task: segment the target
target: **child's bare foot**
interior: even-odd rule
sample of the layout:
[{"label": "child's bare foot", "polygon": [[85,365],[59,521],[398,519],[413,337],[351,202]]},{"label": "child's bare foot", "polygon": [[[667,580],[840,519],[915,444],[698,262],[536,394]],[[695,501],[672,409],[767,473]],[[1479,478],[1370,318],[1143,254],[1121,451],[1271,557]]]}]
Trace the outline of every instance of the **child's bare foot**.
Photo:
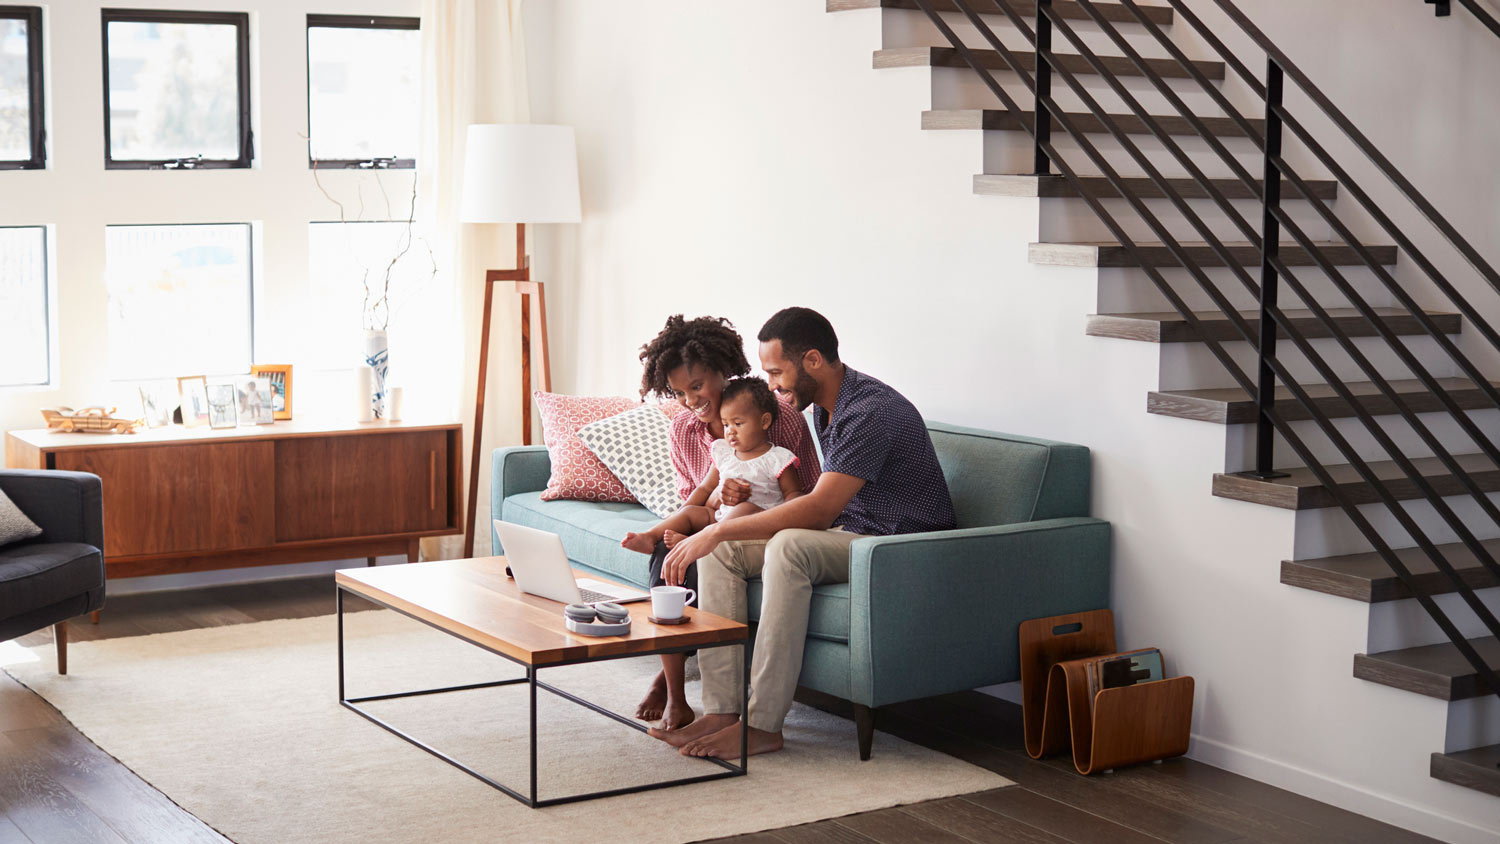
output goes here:
[{"label": "child's bare foot", "polygon": [[686,702],[669,698],[660,726],[661,730],[668,731],[679,730],[691,724],[696,718],[694,710]]},{"label": "child's bare foot", "polygon": [[638,720],[647,721],[657,721],[663,717],[664,707],[668,701],[666,678],[664,672],[658,672],[647,695],[638,706],[635,716]]},{"label": "child's bare foot", "polygon": [[639,533],[631,532],[626,534],[620,545],[624,548],[648,555],[654,553],[656,541],[650,533]]},{"label": "child's bare foot", "polygon": [[687,536],[672,530],[665,530],[663,537],[663,542],[668,549],[673,548],[679,542]]}]

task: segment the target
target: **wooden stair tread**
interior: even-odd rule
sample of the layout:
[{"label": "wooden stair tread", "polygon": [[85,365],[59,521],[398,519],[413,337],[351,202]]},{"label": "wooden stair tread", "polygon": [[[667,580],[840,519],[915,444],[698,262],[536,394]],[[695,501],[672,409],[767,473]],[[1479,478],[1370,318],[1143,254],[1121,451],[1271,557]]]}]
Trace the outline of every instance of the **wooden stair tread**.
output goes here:
[{"label": "wooden stair tread", "polygon": [[[877,69],[900,67],[939,67],[969,69],[969,65],[955,47],[921,46],[880,49],[874,52],[873,67]],[[1174,59],[1151,58],[1144,60],[1150,70],[1160,77],[1186,79],[1192,78],[1188,71]],[[1145,76],[1130,58],[1121,56],[1097,56],[1100,63],[1114,76]],[[1055,53],[1057,66],[1074,74],[1094,75],[1096,71],[1087,59],[1079,54]],[[998,51],[990,49],[970,48],[982,67],[998,70],[1011,70],[1010,66]],[[1221,80],[1226,76],[1223,62],[1193,61],[1192,65],[1208,79]],[[1034,51],[1010,50],[1020,65],[1019,70],[1030,72],[1037,69],[1037,55]]]},{"label": "wooden stair tread", "polygon": [[[1369,603],[1379,603],[1410,598],[1412,593],[1377,552],[1366,552],[1315,559],[1282,561],[1281,582],[1288,585]],[[1437,549],[1470,588],[1477,589],[1500,586],[1500,578],[1495,577],[1463,543],[1439,544]],[[1448,594],[1456,591],[1448,577],[1439,571],[1426,554],[1418,547],[1392,549],[1427,594]],[[1500,561],[1500,539],[1481,540],[1481,545],[1496,559]]]},{"label": "wooden stair tread", "polygon": [[[876,8],[922,10],[915,0],[826,0],[825,9],[829,12]],[[1096,2],[1093,7],[1108,21],[1119,23],[1140,23],[1130,9],[1120,3]],[[1058,0],[1052,5],[1062,18],[1076,20],[1093,20],[1078,3],[1068,0]],[[1167,25],[1173,24],[1174,12],[1170,7],[1140,5],[1143,15],[1156,24]],[[1037,8],[1034,0],[1012,0],[1011,6],[1019,14],[1027,18],[1029,23],[1034,23]],[[998,15],[1010,20],[997,5],[986,0],[971,0],[970,7],[981,15]],[[932,0],[933,9],[940,12],[962,12],[953,0]]]},{"label": "wooden stair tread", "polygon": [[[1140,265],[1130,250],[1115,242],[1071,242],[1067,243],[1031,243],[1027,254],[1030,263],[1041,265],[1086,267],[1132,267]],[[1343,243],[1315,242],[1320,252],[1336,266],[1364,266],[1364,262],[1353,247]],[[1223,267],[1225,263],[1216,251],[1205,242],[1180,241],[1179,246],[1201,267]],[[1150,265],[1169,268],[1182,266],[1167,247],[1160,243],[1138,243],[1137,248],[1144,253]],[[1294,243],[1282,242],[1279,248],[1279,258],[1286,266],[1317,266],[1309,251]],[[1261,261],[1259,248],[1248,242],[1226,242],[1222,243],[1241,266],[1258,267]],[[1392,245],[1365,245],[1365,249],[1384,266],[1394,266],[1398,250]]]},{"label": "wooden stair tread", "polygon": [[1430,774],[1433,778],[1500,797],[1500,744],[1449,753],[1433,753],[1431,759]]},{"label": "wooden stair tread", "polygon": [[[1004,109],[939,109],[923,111],[922,128],[933,130],[1023,130],[1032,125],[1034,112],[1027,111],[1016,114]],[[1205,117],[1198,118],[1210,132],[1221,137],[1246,137],[1237,122],[1227,117]],[[1179,115],[1152,116],[1169,135],[1198,136],[1198,132],[1187,119]],[[1091,113],[1069,113],[1065,117],[1080,131],[1092,134],[1107,133],[1107,129],[1102,121]],[[1107,115],[1110,122],[1128,134],[1150,134],[1148,127],[1134,114]],[[1264,121],[1260,117],[1247,120],[1258,134],[1264,132]],[[1058,134],[1064,134],[1060,126],[1054,126]]]},{"label": "wooden stair tread", "polygon": [[[1488,687],[1478,678],[1478,674],[1451,642],[1415,647],[1374,654],[1355,654],[1354,677],[1445,700],[1461,700],[1489,694]],[[1500,640],[1491,636],[1467,640],[1487,664],[1500,668]]]},{"label": "wooden stair tread", "polygon": [[[1024,197],[1067,198],[1079,196],[1079,192],[1070,180],[1060,175],[1040,176],[1025,174],[976,174],[973,180],[973,194]],[[1239,179],[1213,179],[1212,183],[1226,199],[1260,199],[1259,193],[1254,192]],[[1104,176],[1084,176],[1079,179],[1085,194],[1102,199],[1119,198],[1118,192]],[[1206,189],[1193,178],[1173,178],[1166,181],[1179,196],[1189,199],[1211,198]],[[1151,179],[1144,177],[1127,177],[1122,180],[1134,195],[1141,198],[1164,198],[1164,194]],[[1331,180],[1315,180],[1308,183],[1317,198],[1331,200],[1337,198],[1338,182]],[[1282,181],[1282,199],[1301,199],[1301,193],[1290,182]]]},{"label": "wooden stair tread", "polygon": [[[1138,312],[1088,315],[1086,335],[1149,342],[1197,342],[1205,339],[1177,312]],[[1403,308],[1373,308],[1374,313],[1396,334],[1409,336],[1426,334],[1420,324]],[[1223,312],[1197,312],[1208,339],[1224,341],[1244,341]],[[1349,336],[1372,336],[1376,331],[1361,314],[1350,308],[1325,309],[1330,318]],[[1309,338],[1329,337],[1328,329],[1308,310],[1284,309],[1283,313],[1303,335]],[[1428,316],[1445,333],[1457,333],[1462,325],[1458,314],[1429,311]],[[1258,311],[1239,311],[1253,331],[1258,329]]]},{"label": "wooden stair tread", "polygon": [[[1301,510],[1338,506],[1336,501],[1305,466],[1278,469],[1289,477],[1265,480],[1229,474],[1214,474],[1213,495],[1286,509]],[[1350,464],[1333,464],[1324,467],[1341,490],[1356,504],[1378,503],[1380,499],[1372,486],[1364,482]],[[1398,501],[1425,497],[1393,461],[1366,461],[1382,485]],[[1500,469],[1484,454],[1458,454],[1453,458],[1483,492],[1500,492]],[[1462,495],[1467,491],[1436,457],[1421,457],[1410,461],[1425,480],[1442,496]]]},{"label": "wooden stair tread", "polygon": [[[1147,409],[1149,413],[1220,424],[1250,424],[1256,421],[1257,413],[1253,396],[1238,387],[1194,390],[1158,391],[1149,392]],[[1438,412],[1444,409],[1437,396],[1417,379],[1387,380],[1389,385],[1414,412]],[[1436,378],[1436,382],[1460,408],[1467,410],[1492,408],[1493,404],[1473,381],[1463,378]],[[1354,408],[1338,396],[1330,385],[1322,384],[1303,384],[1303,389],[1323,413],[1331,418],[1354,417]],[[1395,406],[1372,382],[1345,382],[1346,389],[1355,396],[1359,405],[1371,414],[1384,415],[1397,413]],[[1304,420],[1312,418],[1286,387],[1277,385],[1274,410],[1285,420]],[[1499,390],[1500,382],[1491,382]]]}]

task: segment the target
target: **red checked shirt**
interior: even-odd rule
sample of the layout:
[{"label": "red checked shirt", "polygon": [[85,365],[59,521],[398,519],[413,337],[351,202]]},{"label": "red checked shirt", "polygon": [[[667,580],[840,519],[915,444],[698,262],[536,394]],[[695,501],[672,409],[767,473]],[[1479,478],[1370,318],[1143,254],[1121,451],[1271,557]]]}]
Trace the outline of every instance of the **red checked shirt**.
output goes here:
[{"label": "red checked shirt", "polygon": [[[692,413],[684,411],[673,416],[671,432],[671,458],[676,473],[679,493],[684,501],[689,498],[714,466],[710,450],[714,440],[707,426]],[[769,440],[772,444],[789,450],[798,457],[796,471],[804,493],[810,492],[821,474],[820,464],[813,439],[808,429],[804,416],[789,404],[783,403],[770,430]]]}]

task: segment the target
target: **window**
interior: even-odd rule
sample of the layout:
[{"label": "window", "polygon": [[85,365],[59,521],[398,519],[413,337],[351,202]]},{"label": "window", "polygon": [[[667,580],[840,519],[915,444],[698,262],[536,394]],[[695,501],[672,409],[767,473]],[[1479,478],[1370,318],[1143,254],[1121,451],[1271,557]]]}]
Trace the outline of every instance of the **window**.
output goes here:
[{"label": "window", "polygon": [[430,279],[434,271],[432,255],[425,240],[404,221],[318,222],[309,225],[309,281],[303,313],[307,322],[296,332],[302,343],[298,353],[314,368],[347,368],[362,343],[362,330],[381,327],[388,311],[396,313]]},{"label": "window", "polygon": [[42,11],[36,7],[0,6],[0,169],[40,169],[45,164],[42,63]]},{"label": "window", "polygon": [[111,375],[116,381],[200,374],[227,374],[248,372],[253,359],[251,225],[242,223],[195,225],[113,225],[106,229],[106,279],[108,294],[108,343]]},{"label": "window", "polygon": [[102,15],[104,34],[105,127],[106,168],[114,169],[249,167],[252,155],[250,120],[248,14],[236,13],[104,9]]},{"label": "window", "polygon": [[0,227],[0,386],[40,385],[50,383],[50,355],[51,349],[46,228],[36,227]]},{"label": "window", "polygon": [[418,18],[323,15],[307,16],[309,156],[311,167],[414,168],[420,128],[420,35]]}]

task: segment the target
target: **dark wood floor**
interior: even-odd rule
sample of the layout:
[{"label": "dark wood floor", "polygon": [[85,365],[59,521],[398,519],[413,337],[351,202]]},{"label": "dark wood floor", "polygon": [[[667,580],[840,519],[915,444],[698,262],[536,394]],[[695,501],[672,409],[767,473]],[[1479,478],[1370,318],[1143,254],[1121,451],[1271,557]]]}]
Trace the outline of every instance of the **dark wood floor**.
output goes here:
[{"label": "dark wood floor", "polygon": [[[1019,708],[981,694],[965,693],[896,706],[881,712],[880,729],[987,768],[1016,782],[1015,786],[722,840],[746,844],[882,843],[963,844],[970,842],[1073,844],[1272,842],[1303,844],[1433,841],[1185,758],[1087,778],[1077,775],[1065,759],[1033,761],[1023,752]],[[0,844],[224,842],[224,838],[180,808],[79,734],[48,703],[0,672]],[[73,642],[333,612],[331,576],[111,598],[100,624],[72,623]],[[803,693],[803,701],[844,715],[840,701]],[[50,631],[21,638],[23,645],[50,644]],[[856,752],[851,724],[850,753]]]}]

